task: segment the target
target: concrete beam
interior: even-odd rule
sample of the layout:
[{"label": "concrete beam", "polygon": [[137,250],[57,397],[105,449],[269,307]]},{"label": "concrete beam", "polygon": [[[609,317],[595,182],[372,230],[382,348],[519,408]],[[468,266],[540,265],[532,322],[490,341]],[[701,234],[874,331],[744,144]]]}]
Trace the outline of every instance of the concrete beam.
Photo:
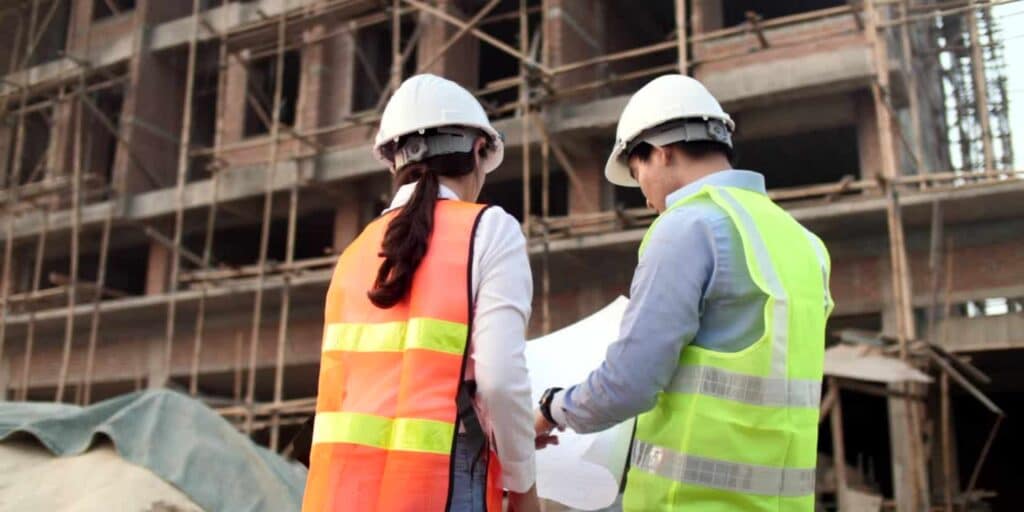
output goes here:
[{"label": "concrete beam", "polygon": [[1005,315],[970,318],[962,317],[950,318],[940,324],[941,328],[934,335],[938,342],[949,351],[962,352],[989,350],[1019,349],[1024,348],[1024,313],[1014,313]]}]

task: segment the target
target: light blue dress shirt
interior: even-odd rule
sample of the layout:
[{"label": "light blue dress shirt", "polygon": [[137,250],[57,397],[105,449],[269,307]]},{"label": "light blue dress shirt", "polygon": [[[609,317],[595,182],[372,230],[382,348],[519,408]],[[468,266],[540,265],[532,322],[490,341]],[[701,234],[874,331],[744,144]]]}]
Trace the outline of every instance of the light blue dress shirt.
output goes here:
[{"label": "light blue dress shirt", "polygon": [[[753,344],[763,334],[765,294],[753,283],[746,263],[739,233],[725,212],[713,204],[698,201],[673,210],[658,222],[636,269],[631,286],[629,305],[624,315],[618,340],[609,346],[604,363],[581,383],[557,394],[551,405],[552,415],[557,422],[581,433],[600,431],[651,409],[676,370],[682,349],[690,343],[720,352],[736,352]],[[766,193],[763,175],[750,171],[728,170],[711,174],[672,193],[666,199],[669,206],[696,193],[705,185],[732,187]]]}]

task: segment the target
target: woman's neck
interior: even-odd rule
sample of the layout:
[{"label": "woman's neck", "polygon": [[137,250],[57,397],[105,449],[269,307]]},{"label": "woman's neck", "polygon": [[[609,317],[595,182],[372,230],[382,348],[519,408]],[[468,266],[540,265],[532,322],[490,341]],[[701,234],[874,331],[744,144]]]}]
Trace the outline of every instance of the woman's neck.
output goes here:
[{"label": "woman's neck", "polygon": [[474,186],[466,176],[454,177],[440,176],[439,181],[440,185],[448,188],[462,201],[474,202],[478,193],[474,192]]}]

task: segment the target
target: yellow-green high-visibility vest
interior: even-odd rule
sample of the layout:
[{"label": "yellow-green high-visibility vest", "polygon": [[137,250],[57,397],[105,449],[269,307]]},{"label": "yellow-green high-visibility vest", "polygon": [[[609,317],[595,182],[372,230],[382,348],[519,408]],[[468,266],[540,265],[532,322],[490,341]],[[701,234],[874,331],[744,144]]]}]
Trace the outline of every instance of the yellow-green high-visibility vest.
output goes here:
[{"label": "yellow-green high-visibility vest", "polygon": [[[719,352],[689,344],[681,351],[678,368],[669,385],[659,395],[655,408],[639,416],[623,508],[632,511],[694,510],[703,512],[736,511],[813,511],[819,406],[823,368],[825,323],[833,305],[827,287],[830,263],[824,243],[763,194],[734,187],[705,186],[699,192],[672,205],[665,213],[688,204],[710,203],[724,210],[740,234],[745,260],[754,283],[765,294],[764,333],[753,345],[738,352]],[[641,255],[656,224],[655,220],[640,247]]]}]

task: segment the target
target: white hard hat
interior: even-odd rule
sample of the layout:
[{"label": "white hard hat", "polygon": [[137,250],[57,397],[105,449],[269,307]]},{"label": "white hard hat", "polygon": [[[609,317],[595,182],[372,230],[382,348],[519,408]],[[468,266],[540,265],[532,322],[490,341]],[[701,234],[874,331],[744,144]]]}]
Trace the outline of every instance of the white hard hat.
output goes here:
[{"label": "white hard hat", "polygon": [[[637,91],[630,99],[620,117],[617,127],[615,145],[605,167],[606,178],[614,184],[627,187],[639,187],[637,181],[631,177],[628,165],[624,160],[624,152],[642,136],[648,141],[660,146],[683,140],[712,140],[731,145],[731,134],[736,125],[708,90],[698,80],[677,73],[656,78]],[[647,137],[644,132],[674,121],[694,121],[698,123],[683,123],[673,132],[682,135],[673,137]],[[706,133],[703,126],[700,135],[695,134],[694,125],[706,125]]]},{"label": "white hard hat", "polygon": [[495,149],[480,163],[483,170],[488,173],[496,169],[504,158],[504,145],[501,135],[491,124],[482,106],[470,92],[452,81],[431,74],[420,74],[412,77],[403,82],[389,100],[383,113],[374,146],[374,155],[393,170],[392,163],[381,151],[384,146],[412,133],[422,133],[428,129],[450,126],[458,126],[479,129],[488,135]]}]

